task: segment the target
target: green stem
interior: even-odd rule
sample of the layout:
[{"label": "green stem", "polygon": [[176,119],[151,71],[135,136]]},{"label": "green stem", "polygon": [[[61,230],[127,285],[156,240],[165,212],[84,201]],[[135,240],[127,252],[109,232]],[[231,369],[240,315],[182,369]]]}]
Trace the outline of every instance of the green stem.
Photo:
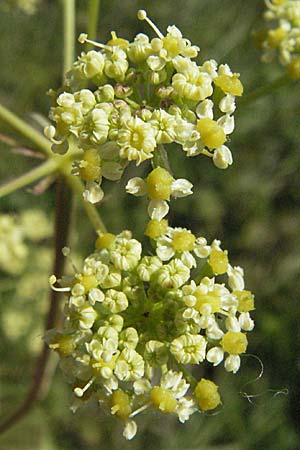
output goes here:
[{"label": "green stem", "polygon": [[[96,40],[97,36],[97,28],[98,18],[100,6],[100,0],[89,0],[88,11],[88,20],[87,33],[90,40]],[[86,48],[87,51],[91,49],[92,47],[91,45],[87,43]]]},{"label": "green stem", "polygon": [[286,75],[283,76],[278,78],[274,80],[268,84],[262,86],[243,96],[239,101],[239,105],[246,105],[250,104],[258,99],[268,95],[275,91],[276,90],[288,84],[292,80]]},{"label": "green stem", "polygon": [[153,159],[151,160],[152,166],[154,169],[158,167],[161,167],[165,169],[172,175],[172,171],[169,163],[168,156],[167,152],[163,144],[159,144],[155,150],[154,153]]},{"label": "green stem", "polygon": [[51,156],[52,154],[50,141],[44,137],[41,133],[34,128],[18,117],[12,112],[7,109],[7,108],[0,104],[0,121],[2,121],[29,140],[38,147],[38,149],[48,156]]},{"label": "green stem", "polygon": [[0,198],[28,185],[33,183],[42,178],[56,171],[60,164],[58,160],[52,158],[39,166],[31,170],[25,174],[1,186],[0,187]]},{"label": "green stem", "polygon": [[65,178],[66,182],[72,190],[72,191],[76,193],[77,197],[81,200],[82,206],[83,206],[88,217],[96,232],[105,232],[107,231],[104,223],[99,213],[94,205],[84,200],[83,196],[84,188],[80,180],[73,175],[65,174]]},{"label": "green stem", "polygon": [[67,71],[70,70],[74,61],[75,49],[75,0],[63,0],[63,5],[64,27],[64,36],[63,71],[63,77]]}]

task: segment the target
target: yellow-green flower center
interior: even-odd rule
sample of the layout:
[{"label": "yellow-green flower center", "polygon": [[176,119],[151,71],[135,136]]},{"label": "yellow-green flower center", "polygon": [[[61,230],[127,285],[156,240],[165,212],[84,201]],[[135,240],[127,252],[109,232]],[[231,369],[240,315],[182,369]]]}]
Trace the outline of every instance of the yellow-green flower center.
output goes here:
[{"label": "yellow-green flower center", "polygon": [[212,268],[213,272],[216,274],[223,274],[227,272],[228,266],[228,260],[227,251],[225,251],[213,249],[210,254],[209,260],[209,264]]},{"label": "yellow-green flower center", "polygon": [[220,396],[218,392],[218,386],[213,382],[209,380],[202,378],[200,382],[196,386],[194,393],[196,400],[202,410],[205,411],[211,410],[217,407],[221,402]]},{"label": "yellow-green flower center", "polygon": [[155,386],[151,391],[150,395],[151,401],[156,408],[165,413],[170,413],[174,411],[177,405],[177,401],[173,396],[171,392],[158,386]]},{"label": "yellow-green flower center", "polygon": [[222,145],[226,140],[226,135],[224,131],[218,123],[212,119],[208,118],[203,118],[198,120],[197,125],[197,129],[200,133],[201,140],[203,141],[204,145],[208,147],[209,149],[213,149],[218,147]]},{"label": "yellow-green flower center", "polygon": [[254,295],[250,292],[252,291],[245,290],[243,291],[233,291],[233,293],[238,299],[239,304],[238,307],[238,311],[242,313],[243,312],[248,312],[254,310]]},{"label": "yellow-green flower center", "polygon": [[230,354],[237,355],[245,352],[247,348],[248,343],[246,334],[245,334],[241,332],[236,332],[228,331],[223,337],[221,342],[224,350]]},{"label": "yellow-green flower center", "polygon": [[84,152],[84,155],[79,167],[80,176],[83,181],[99,181],[101,174],[101,159],[97,150],[95,149],[89,149]]},{"label": "yellow-green flower center", "polygon": [[152,239],[156,239],[164,234],[167,230],[168,225],[168,221],[167,220],[163,220],[159,221],[155,219],[151,219],[146,226],[145,235],[151,238]]},{"label": "yellow-green flower center", "polygon": [[113,413],[118,417],[122,419],[127,419],[131,413],[132,411],[130,403],[130,398],[122,389],[118,389],[112,393],[111,397],[112,409],[111,407],[112,413]]},{"label": "yellow-green flower center", "polygon": [[200,312],[201,312],[202,306],[206,304],[210,305],[212,310],[212,313],[216,313],[220,310],[221,304],[220,297],[214,292],[210,292],[206,294],[201,293],[199,290],[196,290],[194,294],[197,300],[195,305],[194,308]]},{"label": "yellow-green flower center", "polygon": [[172,245],[174,249],[175,250],[179,252],[190,251],[194,249],[195,240],[195,236],[189,231],[187,230],[183,230],[181,231],[176,231],[173,236]]},{"label": "yellow-green flower center", "polygon": [[111,249],[115,241],[115,235],[110,233],[103,233],[97,238],[96,243],[96,248],[100,250],[103,249]]},{"label": "yellow-green flower center", "polygon": [[237,74],[232,75],[228,75],[224,74],[223,75],[219,75],[214,81],[215,85],[221,88],[221,89],[224,93],[229,94],[236,96],[241,96],[243,93],[243,86],[240,80],[239,79]]},{"label": "yellow-green flower center", "polygon": [[148,194],[151,199],[158,200],[169,200],[171,193],[171,185],[174,180],[172,176],[170,175],[168,171],[160,167],[158,167],[151,172],[146,179],[147,183],[147,188]]}]

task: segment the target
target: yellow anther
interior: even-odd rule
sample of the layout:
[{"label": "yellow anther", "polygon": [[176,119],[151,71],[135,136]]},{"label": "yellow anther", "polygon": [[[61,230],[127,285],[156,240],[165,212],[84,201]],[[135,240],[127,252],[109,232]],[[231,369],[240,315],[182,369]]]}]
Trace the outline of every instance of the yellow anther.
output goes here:
[{"label": "yellow anther", "polygon": [[214,149],[222,145],[226,140],[226,135],[224,131],[218,123],[212,119],[208,118],[203,118],[198,120],[197,125],[197,129],[200,133],[201,139],[205,146],[210,149]]},{"label": "yellow anther", "polygon": [[165,38],[164,37],[163,35],[155,24],[148,18],[147,13],[145,10],[139,10],[137,14],[138,19],[142,21],[145,20],[158,36],[161,39]]},{"label": "yellow anther", "polygon": [[170,175],[168,171],[160,167],[158,167],[151,172],[146,179],[147,183],[147,188],[148,194],[151,199],[160,200],[169,200],[171,193],[171,185],[174,180],[172,176]]},{"label": "yellow anther", "polygon": [[213,382],[209,380],[202,378],[200,382],[196,386],[194,393],[196,400],[202,410],[205,411],[211,410],[216,408],[221,402],[220,396],[218,392],[218,386]]},{"label": "yellow anther", "polygon": [[246,334],[245,334],[241,332],[236,332],[228,331],[223,337],[221,343],[223,347],[224,351],[228,352],[229,354],[238,355],[245,352],[247,348],[248,343]]},{"label": "yellow anther", "polygon": [[78,38],[78,42],[82,44],[87,43],[88,43],[96,47],[107,50],[111,52],[113,51],[111,47],[112,46],[102,44],[92,40],[88,39],[88,35],[84,33],[81,33]]},{"label": "yellow anther", "polygon": [[240,80],[239,79],[239,75],[237,74],[229,75],[223,74],[225,75],[219,75],[214,81],[215,85],[219,87],[226,94],[230,94],[236,96],[241,96],[243,93],[243,86]]}]

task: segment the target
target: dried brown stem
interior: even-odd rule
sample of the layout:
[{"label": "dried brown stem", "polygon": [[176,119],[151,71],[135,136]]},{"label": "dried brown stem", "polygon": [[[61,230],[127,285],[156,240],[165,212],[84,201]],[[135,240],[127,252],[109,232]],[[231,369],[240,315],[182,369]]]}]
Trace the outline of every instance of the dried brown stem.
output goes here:
[{"label": "dried brown stem", "polygon": [[[62,254],[62,248],[67,245],[69,230],[69,225],[71,213],[71,199],[70,193],[65,184],[62,178],[58,178],[56,186],[56,206],[55,229],[55,255],[53,268],[53,272],[58,278],[62,276],[64,268],[64,258]],[[25,417],[35,404],[39,397],[43,383],[50,354],[50,348],[44,343],[40,354],[37,359],[35,369],[32,378],[31,386],[24,401],[17,410],[0,425],[0,433],[3,433]],[[45,323],[45,331],[55,327],[59,319],[60,314],[58,297],[60,293],[51,290],[49,296],[49,308]]]}]

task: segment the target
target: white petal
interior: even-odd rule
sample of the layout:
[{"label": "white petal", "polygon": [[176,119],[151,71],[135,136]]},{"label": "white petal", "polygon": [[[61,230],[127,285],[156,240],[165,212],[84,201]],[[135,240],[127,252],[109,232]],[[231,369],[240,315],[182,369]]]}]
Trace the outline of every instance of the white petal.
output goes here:
[{"label": "white petal", "polygon": [[133,195],[138,196],[142,196],[146,194],[147,192],[147,185],[145,181],[141,178],[137,177],[133,177],[135,178],[130,179],[127,184],[126,187],[126,192]]},{"label": "white petal", "polygon": [[173,197],[178,198],[184,197],[193,194],[192,190],[193,186],[193,184],[187,180],[185,179],[176,179],[171,185],[171,192]]},{"label": "white petal", "polygon": [[229,355],[226,359],[224,365],[226,371],[235,373],[239,370],[240,366],[240,357],[237,355]]},{"label": "white petal", "polygon": [[229,94],[228,94],[222,98],[219,104],[219,107],[221,111],[228,114],[232,114],[235,111],[236,107],[235,102],[235,98],[233,95]]},{"label": "white petal", "polygon": [[233,161],[232,155],[230,150],[227,146],[223,145],[215,149],[215,150],[213,154],[213,162],[216,167],[220,169],[225,169],[234,162]]},{"label": "white petal", "polygon": [[137,426],[136,422],[132,420],[128,420],[126,423],[126,424],[123,431],[123,435],[127,440],[131,440],[136,434],[137,430]]},{"label": "white petal", "polygon": [[149,202],[148,209],[148,213],[151,218],[160,221],[167,215],[169,210],[169,206],[167,202],[163,200],[152,200]]},{"label": "white petal", "polygon": [[208,118],[213,119],[213,106],[214,106],[212,101],[208,99],[206,99],[197,105],[196,112],[197,116],[200,118]]},{"label": "white petal", "polygon": [[192,254],[188,251],[184,251],[181,256],[181,261],[190,269],[197,266],[196,261]]},{"label": "white petal", "polygon": [[241,330],[240,324],[238,320],[235,316],[230,316],[226,318],[225,323],[227,330],[233,332],[240,332]]},{"label": "white petal", "polygon": [[235,124],[234,121],[234,117],[229,115],[230,114],[225,114],[227,115],[222,116],[217,122],[223,129],[226,135],[230,134],[233,132]]},{"label": "white petal", "polygon": [[241,313],[239,317],[239,322],[242,329],[246,331],[251,331],[254,327],[254,322],[251,318],[249,312],[245,312],[247,313]]},{"label": "white petal", "polygon": [[242,268],[238,266],[234,267],[233,269],[233,267],[229,265],[227,273],[228,273],[228,283],[230,287],[233,291],[236,290],[240,291],[244,290],[245,285],[244,280],[244,272]]},{"label": "white petal", "polygon": [[222,348],[220,347],[213,347],[207,352],[206,357],[207,360],[212,363],[216,366],[223,360],[224,356],[224,352]]},{"label": "white petal", "polygon": [[92,203],[97,203],[101,201],[104,196],[104,192],[98,184],[94,182],[87,182],[86,186],[86,190],[83,193],[83,197],[85,201]]},{"label": "white petal", "polygon": [[175,253],[175,252],[172,247],[164,246],[158,246],[156,250],[156,253],[159,258],[163,261],[167,261],[173,257]]}]

